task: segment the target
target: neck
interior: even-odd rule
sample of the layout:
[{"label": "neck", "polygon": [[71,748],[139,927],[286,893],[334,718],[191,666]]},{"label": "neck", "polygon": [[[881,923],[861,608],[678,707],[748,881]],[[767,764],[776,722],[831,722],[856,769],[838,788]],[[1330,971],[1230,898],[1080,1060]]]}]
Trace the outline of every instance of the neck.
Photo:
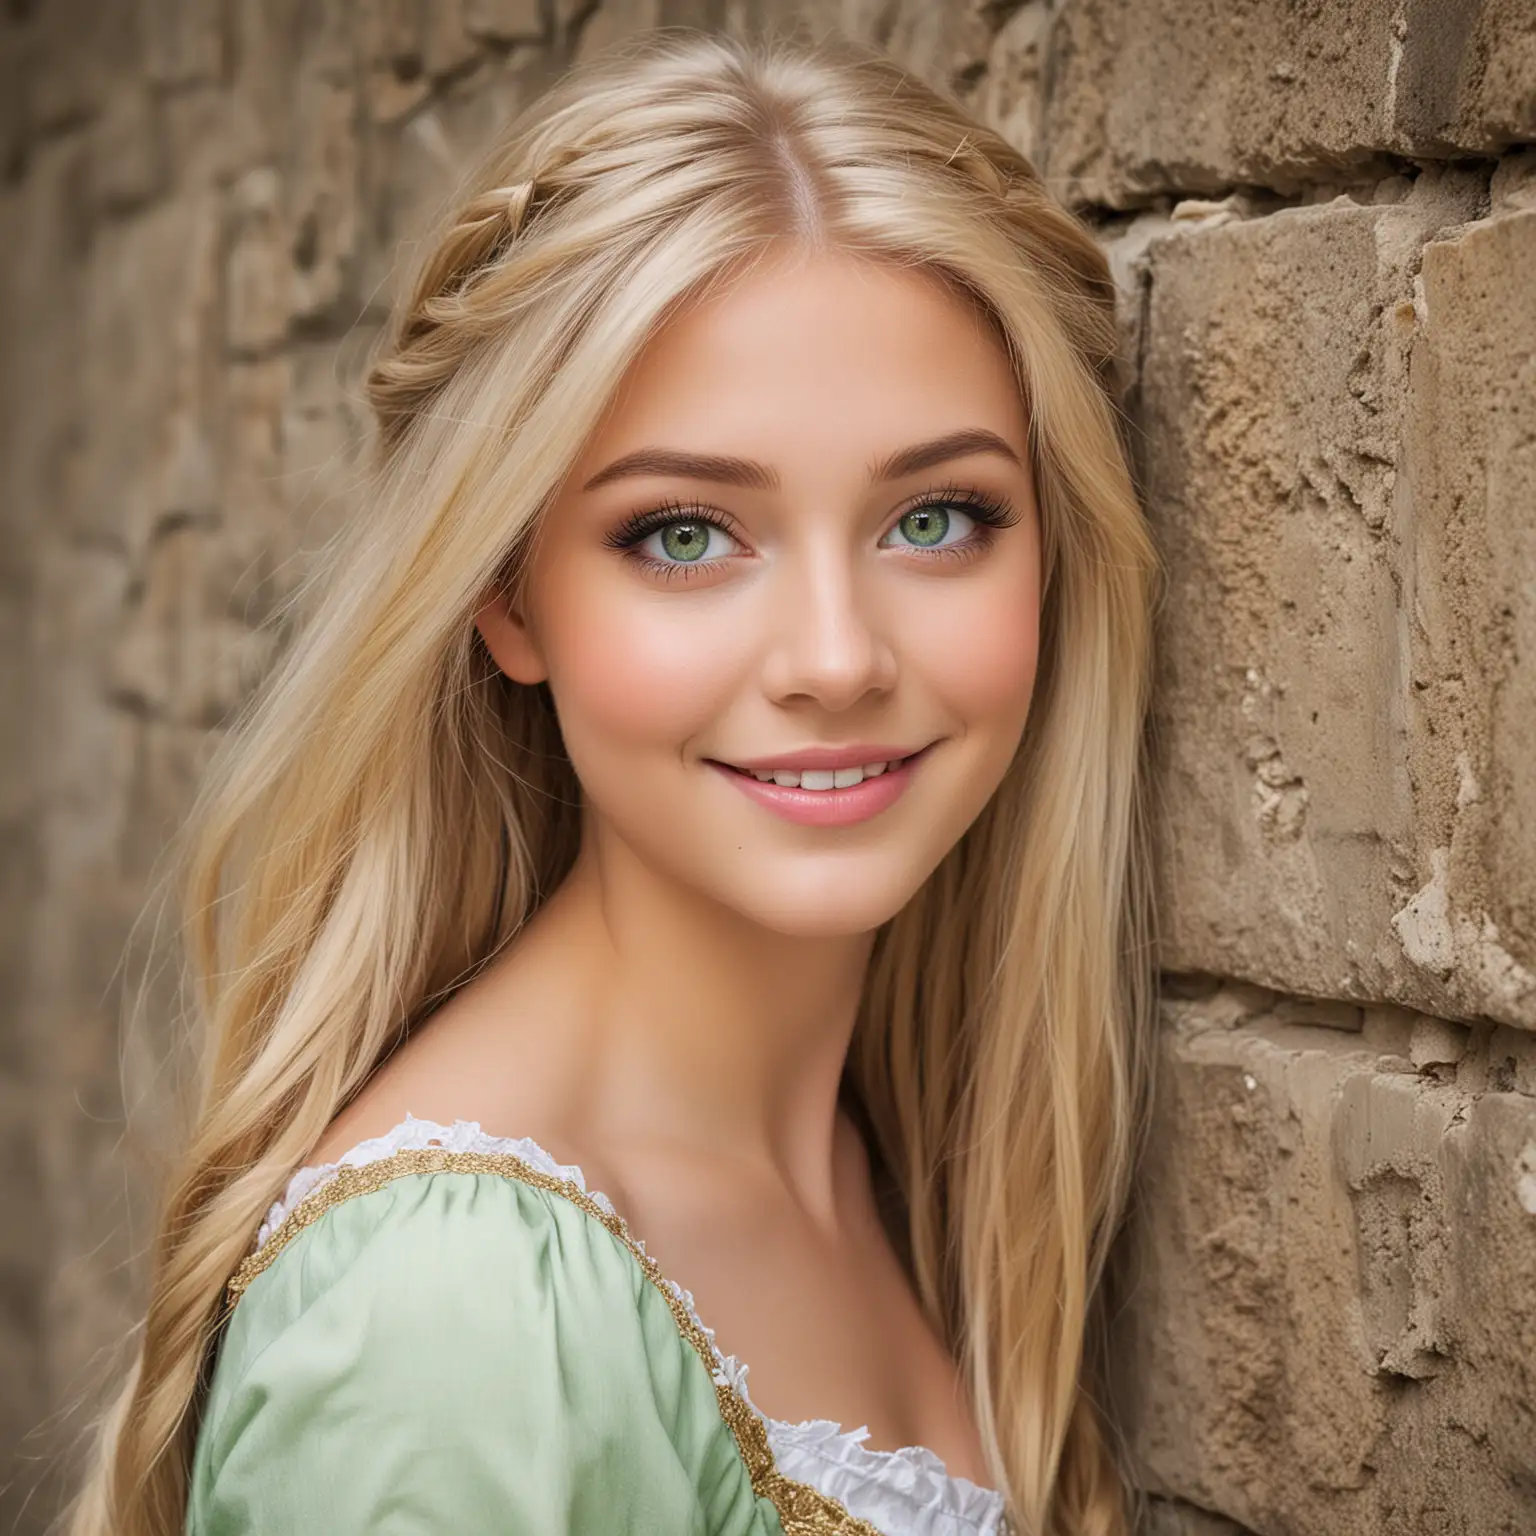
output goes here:
[{"label": "neck", "polygon": [[775,932],[645,867],[624,847],[589,841],[572,872],[508,956],[509,973],[524,955],[561,993],[561,1049],[570,1052],[585,1104],[606,1137],[625,1142],[662,1141],[683,1149],[768,1167],[794,1187],[809,1208],[832,1209],[839,1086],[856,1017],[873,935],[797,936]]}]

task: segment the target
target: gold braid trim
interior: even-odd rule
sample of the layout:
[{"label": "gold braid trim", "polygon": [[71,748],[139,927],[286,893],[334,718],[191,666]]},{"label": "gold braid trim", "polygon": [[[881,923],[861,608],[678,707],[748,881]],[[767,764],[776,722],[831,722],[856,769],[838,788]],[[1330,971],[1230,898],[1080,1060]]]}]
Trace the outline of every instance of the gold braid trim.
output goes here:
[{"label": "gold braid trim", "polygon": [[[511,1153],[465,1153],[429,1148],[402,1151],[359,1167],[343,1167],[295,1207],[257,1252],[245,1259],[228,1284],[228,1302],[232,1308],[256,1278],[272,1264],[288,1243],[332,1208],[349,1199],[378,1191],[398,1177],[441,1172],[487,1174],[513,1179],[565,1199],[607,1229],[626,1248],[669,1307],[681,1336],[694,1348],[713,1380],[716,1367],[709,1339],[662,1274],[658,1265],[631,1236],[622,1217],[608,1212],[574,1182],[539,1171]],[[883,1536],[875,1526],[850,1514],[842,1503],[809,1485],[788,1478],[777,1471],[763,1420],[732,1386],[713,1381],[721,1416],[732,1432],[755,1495],[770,1502],[777,1512],[785,1536]]]}]

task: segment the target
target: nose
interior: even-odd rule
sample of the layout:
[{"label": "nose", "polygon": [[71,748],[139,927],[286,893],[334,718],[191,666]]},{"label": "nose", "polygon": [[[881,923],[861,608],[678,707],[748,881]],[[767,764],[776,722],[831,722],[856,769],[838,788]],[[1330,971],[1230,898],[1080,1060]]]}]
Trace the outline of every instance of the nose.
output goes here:
[{"label": "nose", "polygon": [[778,703],[808,698],[833,713],[847,710],[869,694],[889,691],[896,682],[897,657],[868,586],[854,562],[823,547],[787,562],[778,572],[771,604],[771,638],[762,673],[766,692]]}]

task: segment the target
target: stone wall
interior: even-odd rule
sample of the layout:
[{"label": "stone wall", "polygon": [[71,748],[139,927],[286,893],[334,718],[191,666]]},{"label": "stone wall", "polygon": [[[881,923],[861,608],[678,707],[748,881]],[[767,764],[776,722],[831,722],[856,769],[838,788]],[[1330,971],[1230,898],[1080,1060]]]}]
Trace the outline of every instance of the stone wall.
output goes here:
[{"label": "stone wall", "polygon": [[[1478,1536],[1536,1530],[1536,148],[1536,0],[818,0],[814,19],[881,42],[999,126],[1099,228],[1123,284],[1127,409],[1139,430],[1142,481],[1169,569],[1156,723],[1165,1002],[1158,1106],[1126,1265],[1135,1284],[1116,1328],[1117,1397],[1159,1536],[1346,1536],[1387,1530]],[[148,1188],[180,1085],[166,949],[144,909],[210,743],[283,640],[282,606],[352,495],[361,438],[359,367],[395,292],[399,256],[479,145],[577,55],[658,22],[739,27],[790,8],[753,0],[13,0],[0,11],[0,446],[0,705],[11,724],[0,759],[0,1463],[0,1528],[40,1531],[55,1502],[75,1419],[136,1311]],[[126,998],[144,993],[141,1023],[120,1027]]]}]

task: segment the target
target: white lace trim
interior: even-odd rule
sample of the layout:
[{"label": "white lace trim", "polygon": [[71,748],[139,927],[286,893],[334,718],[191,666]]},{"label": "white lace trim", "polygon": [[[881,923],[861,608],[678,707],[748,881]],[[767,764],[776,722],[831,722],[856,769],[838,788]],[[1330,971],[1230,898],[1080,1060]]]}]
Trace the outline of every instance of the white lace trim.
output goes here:
[{"label": "white lace trim", "polygon": [[[1004,1509],[1002,1494],[948,1473],[939,1455],[920,1445],[887,1452],[866,1447],[867,1426],[846,1432],[832,1420],[783,1421],[770,1418],[753,1404],[747,1388],[748,1365],[718,1349],[713,1331],[698,1316],[691,1293],[669,1279],[665,1281],[708,1340],[714,1359],[714,1380],[735,1390],[764,1424],[778,1469],[792,1480],[808,1484],[843,1503],[849,1512],[893,1536],[1000,1536]],[[256,1236],[255,1250],[263,1247],[293,1208],[346,1167],[360,1167],[404,1151],[435,1147],[451,1151],[514,1156],[538,1171],[575,1185],[607,1214],[617,1214],[607,1195],[588,1189],[580,1167],[561,1164],[530,1138],[501,1138],[484,1133],[477,1122],[459,1120],[448,1126],[410,1116],[385,1135],[359,1143],[334,1162],[300,1169],[291,1178],[282,1198],[272,1205]],[[644,1243],[630,1235],[643,1253]]]}]

